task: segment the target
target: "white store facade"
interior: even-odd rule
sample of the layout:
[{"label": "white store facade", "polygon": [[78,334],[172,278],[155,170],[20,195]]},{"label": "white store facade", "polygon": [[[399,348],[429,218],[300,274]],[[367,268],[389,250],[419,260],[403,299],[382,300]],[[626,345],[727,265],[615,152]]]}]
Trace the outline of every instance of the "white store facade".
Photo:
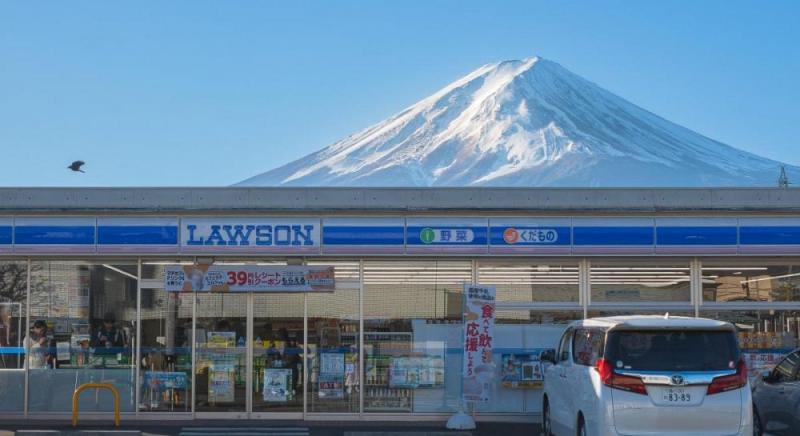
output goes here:
[{"label": "white store facade", "polygon": [[[460,407],[463,342],[463,285],[475,282],[496,287],[495,374],[489,402],[475,405],[478,420],[539,420],[542,398],[536,360],[542,349],[554,348],[568,321],[609,314],[663,314],[700,316],[733,322],[753,375],[796,347],[800,327],[800,190],[786,189],[244,188],[0,188],[0,343],[0,417],[32,419],[70,417],[72,391],[85,382],[111,382],[121,394],[122,420],[176,419],[444,420]],[[325,292],[167,292],[164,272],[175,265],[235,268],[333,267],[336,285]],[[101,392],[81,396],[81,416],[107,419],[112,411],[110,394]],[[44,346],[27,339],[35,325],[46,325]]]}]

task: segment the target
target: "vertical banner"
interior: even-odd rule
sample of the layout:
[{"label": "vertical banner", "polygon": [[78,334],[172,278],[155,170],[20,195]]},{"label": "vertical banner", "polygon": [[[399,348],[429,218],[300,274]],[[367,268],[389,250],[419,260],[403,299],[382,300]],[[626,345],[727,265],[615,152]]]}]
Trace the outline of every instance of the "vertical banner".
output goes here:
[{"label": "vertical banner", "polygon": [[465,284],[464,295],[465,300],[463,317],[464,323],[464,344],[462,394],[464,401],[484,402],[488,401],[495,370],[492,352],[495,318],[495,303],[496,289],[492,286],[485,286],[474,284]]}]

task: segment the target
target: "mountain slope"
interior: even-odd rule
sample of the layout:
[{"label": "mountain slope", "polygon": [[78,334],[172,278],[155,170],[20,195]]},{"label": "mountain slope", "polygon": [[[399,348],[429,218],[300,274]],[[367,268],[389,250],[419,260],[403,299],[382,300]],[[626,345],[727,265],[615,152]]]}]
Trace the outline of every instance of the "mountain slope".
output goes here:
[{"label": "mountain slope", "polygon": [[[481,67],[396,115],[301,159],[243,181],[239,186],[471,186],[595,186],[599,187],[636,186],[775,186],[779,172],[780,163],[720,143],[657,116],[568,71],[557,63],[536,57],[520,61],[508,61]],[[800,168],[786,166],[791,180],[800,177]]]}]

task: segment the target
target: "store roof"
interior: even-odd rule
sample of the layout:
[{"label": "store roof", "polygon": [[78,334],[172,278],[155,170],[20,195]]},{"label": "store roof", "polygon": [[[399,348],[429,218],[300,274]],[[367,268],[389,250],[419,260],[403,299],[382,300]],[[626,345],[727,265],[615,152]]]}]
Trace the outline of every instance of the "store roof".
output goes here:
[{"label": "store roof", "polygon": [[161,188],[0,188],[0,212],[53,211],[116,211],[233,212],[266,212],[377,211],[409,213],[431,211],[509,211],[547,213],[582,212],[601,213],[706,212],[711,211],[793,213],[800,211],[800,188],[427,188],[314,188],[280,187],[256,188],[222,187],[217,188],[167,187]]}]

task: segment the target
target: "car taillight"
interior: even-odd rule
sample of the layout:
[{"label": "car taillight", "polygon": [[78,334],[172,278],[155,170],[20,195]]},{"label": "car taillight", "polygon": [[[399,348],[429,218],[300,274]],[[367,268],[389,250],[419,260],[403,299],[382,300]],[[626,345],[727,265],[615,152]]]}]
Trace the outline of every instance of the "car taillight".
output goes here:
[{"label": "car taillight", "polygon": [[735,374],[723,376],[715,377],[707,389],[707,395],[710,395],[740,388],[746,385],[748,376],[745,362],[741,359],[737,365]]},{"label": "car taillight", "polygon": [[639,394],[646,395],[647,393],[645,386],[641,378],[637,377],[618,374],[615,373],[613,367],[610,362],[605,359],[598,359],[595,367],[599,374],[603,384],[609,387]]}]

